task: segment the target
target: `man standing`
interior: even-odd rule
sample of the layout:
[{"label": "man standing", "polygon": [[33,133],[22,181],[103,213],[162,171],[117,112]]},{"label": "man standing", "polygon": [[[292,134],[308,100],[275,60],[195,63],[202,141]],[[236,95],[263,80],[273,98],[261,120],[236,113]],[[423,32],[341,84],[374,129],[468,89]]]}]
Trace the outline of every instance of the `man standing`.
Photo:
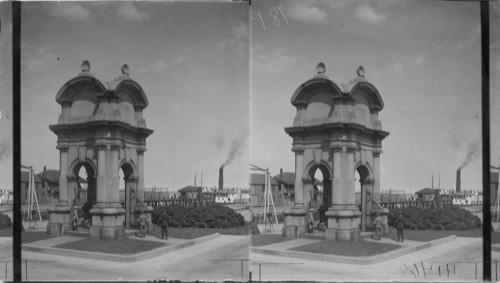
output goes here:
[{"label": "man standing", "polygon": [[168,219],[166,211],[163,211],[162,213],[160,225],[162,234],[161,239],[163,239],[167,240],[168,238]]},{"label": "man standing", "polygon": [[145,235],[146,223],[147,217],[143,210],[141,210],[141,213],[138,219],[139,225],[140,225],[141,233],[141,237],[143,237],[144,239]]},{"label": "man standing", "polygon": [[377,212],[376,217],[374,221],[375,226],[377,235],[377,239],[380,240],[381,240],[381,231],[383,223],[383,221],[382,217],[381,217],[379,212]]},{"label": "man standing", "polygon": [[404,218],[402,214],[402,212],[400,212],[396,222],[397,223],[397,227],[398,243],[400,238],[402,243],[405,240],[403,239],[404,235]]}]

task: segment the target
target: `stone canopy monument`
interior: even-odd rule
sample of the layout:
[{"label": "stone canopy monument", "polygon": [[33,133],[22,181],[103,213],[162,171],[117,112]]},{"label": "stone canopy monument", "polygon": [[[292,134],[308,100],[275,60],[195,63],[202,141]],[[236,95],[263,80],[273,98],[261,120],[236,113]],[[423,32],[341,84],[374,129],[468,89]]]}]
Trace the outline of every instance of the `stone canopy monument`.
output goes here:
[{"label": "stone canopy monument", "polygon": [[[360,230],[373,228],[373,221],[377,212],[382,215],[387,226],[387,210],[380,207],[380,155],[382,151],[382,140],[390,134],[383,130],[378,115],[385,105],[378,91],[365,77],[365,69],[360,66],[357,70],[358,76],[340,87],[326,76],[326,66],[320,62],[316,69],[317,73],[313,78],[301,84],[292,96],[291,102],[297,110],[292,127],[285,128],[285,132],[293,138],[292,150],[295,154],[295,194],[294,205],[285,212],[285,225],[282,231],[283,237],[298,237],[305,232],[312,192],[314,188],[314,174],[319,168],[323,176],[323,204],[320,210],[324,212],[320,217],[327,221],[326,239],[356,241],[360,236]],[[355,171],[359,172],[361,187],[361,209],[355,204]]]},{"label": "stone canopy monument", "polygon": [[[57,148],[60,154],[59,203],[49,209],[49,222],[46,232],[53,235],[62,235],[69,229],[78,187],[79,172],[83,165],[87,173],[88,184],[86,205],[90,210],[91,226],[89,232],[91,238],[117,239],[124,236],[124,227],[136,222],[135,215],[142,210],[147,214],[151,230],[151,207],[144,206],[144,154],[146,150],[146,138],[154,131],[146,127],[143,111],[148,105],[148,100],[141,86],[129,76],[129,67],[125,64],[122,68],[122,75],[109,82],[104,82],[94,77],[90,72],[90,64],[86,59],[81,65],[81,73],[64,84],[56,95],[56,100],[61,106],[61,112],[58,123],[49,127],[58,137]],[[119,169],[123,170],[125,182],[125,209],[121,205],[119,197]]]}]

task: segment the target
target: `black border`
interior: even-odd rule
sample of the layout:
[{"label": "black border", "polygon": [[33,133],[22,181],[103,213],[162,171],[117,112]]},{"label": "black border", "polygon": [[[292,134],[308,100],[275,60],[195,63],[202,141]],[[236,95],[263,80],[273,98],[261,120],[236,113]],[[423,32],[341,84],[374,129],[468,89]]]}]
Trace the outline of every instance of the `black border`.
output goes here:
[{"label": "black border", "polygon": [[[20,149],[21,141],[21,111],[20,98],[21,74],[20,70],[21,62],[21,3],[18,1],[12,1],[12,24],[13,30],[12,35],[13,43],[12,47],[13,65],[13,159],[13,194],[14,198],[13,215],[13,282],[22,282],[21,233],[22,229],[20,200],[21,194],[20,188],[21,170],[20,161],[21,153]],[[482,164],[483,168],[483,223],[491,223],[490,176],[490,65],[489,7],[489,0],[480,0],[481,30],[481,51],[482,99],[482,148],[483,160]],[[483,281],[491,281],[491,239],[492,225],[483,225]],[[251,5],[251,0],[249,0],[249,5]]]},{"label": "black border", "polygon": [[20,203],[21,199],[21,193],[20,186],[21,182],[20,149],[21,140],[20,127],[21,116],[20,99],[20,78],[21,74],[20,70],[21,48],[21,3],[17,1],[12,1],[12,25],[13,47],[12,52],[13,58],[12,62],[13,66],[13,133],[13,195],[14,199],[13,210],[13,282],[22,282],[21,233],[22,228],[21,213],[21,207]]}]

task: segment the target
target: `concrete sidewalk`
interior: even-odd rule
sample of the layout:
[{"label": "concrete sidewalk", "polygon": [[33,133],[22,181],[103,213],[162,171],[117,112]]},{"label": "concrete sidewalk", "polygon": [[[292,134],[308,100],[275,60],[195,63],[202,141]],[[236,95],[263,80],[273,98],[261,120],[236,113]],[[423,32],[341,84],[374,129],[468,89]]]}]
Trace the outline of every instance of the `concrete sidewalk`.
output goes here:
[{"label": "concrete sidewalk", "polygon": [[354,257],[305,252],[296,251],[290,250],[293,248],[322,241],[323,239],[300,238],[258,247],[252,247],[251,252],[253,253],[295,258],[342,263],[362,265],[366,265],[389,260],[395,258],[415,252],[424,249],[453,241],[457,236],[450,236],[447,237],[428,242],[407,241],[403,242],[397,242],[389,238],[383,238],[380,240],[375,240],[370,238],[364,239],[364,241],[391,244],[401,246],[398,249],[382,254],[364,257]]},{"label": "concrete sidewalk", "polygon": [[152,236],[146,236],[145,238],[131,237],[129,238],[132,239],[160,242],[164,243],[167,245],[152,250],[134,254],[114,254],[65,249],[53,247],[54,246],[74,241],[82,240],[82,236],[63,236],[27,243],[22,245],[22,250],[26,251],[74,257],[89,258],[108,261],[131,262],[141,261],[157,257],[165,254],[171,252],[191,246],[206,242],[220,237],[219,232],[214,234],[194,239],[180,239],[171,237],[167,240],[163,240]]}]

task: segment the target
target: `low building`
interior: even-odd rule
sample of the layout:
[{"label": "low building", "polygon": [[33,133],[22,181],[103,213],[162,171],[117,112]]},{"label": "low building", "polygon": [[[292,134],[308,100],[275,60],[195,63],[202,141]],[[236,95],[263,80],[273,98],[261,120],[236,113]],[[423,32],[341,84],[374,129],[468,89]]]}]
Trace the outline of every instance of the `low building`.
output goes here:
[{"label": "low building", "polygon": [[[252,206],[260,206],[264,203],[265,185],[265,174],[252,173],[250,176],[250,193]],[[279,192],[279,188],[278,184],[275,179],[272,177],[270,178],[271,182],[270,187],[272,193],[273,201],[275,206],[284,205],[284,199],[283,194]]]},{"label": "low building", "polygon": [[[29,185],[30,173],[28,172],[21,172],[21,204],[27,204],[29,197]],[[39,204],[40,203],[44,203],[45,197],[45,193],[42,186],[43,182],[39,177],[35,175],[34,178],[34,188],[36,192],[36,198]]]},{"label": "low building", "polygon": [[44,171],[36,175],[42,182],[42,186],[45,196],[43,203],[50,203],[57,202],[59,198],[59,182],[60,170],[53,170],[49,169],[48,171],[44,165]]}]

